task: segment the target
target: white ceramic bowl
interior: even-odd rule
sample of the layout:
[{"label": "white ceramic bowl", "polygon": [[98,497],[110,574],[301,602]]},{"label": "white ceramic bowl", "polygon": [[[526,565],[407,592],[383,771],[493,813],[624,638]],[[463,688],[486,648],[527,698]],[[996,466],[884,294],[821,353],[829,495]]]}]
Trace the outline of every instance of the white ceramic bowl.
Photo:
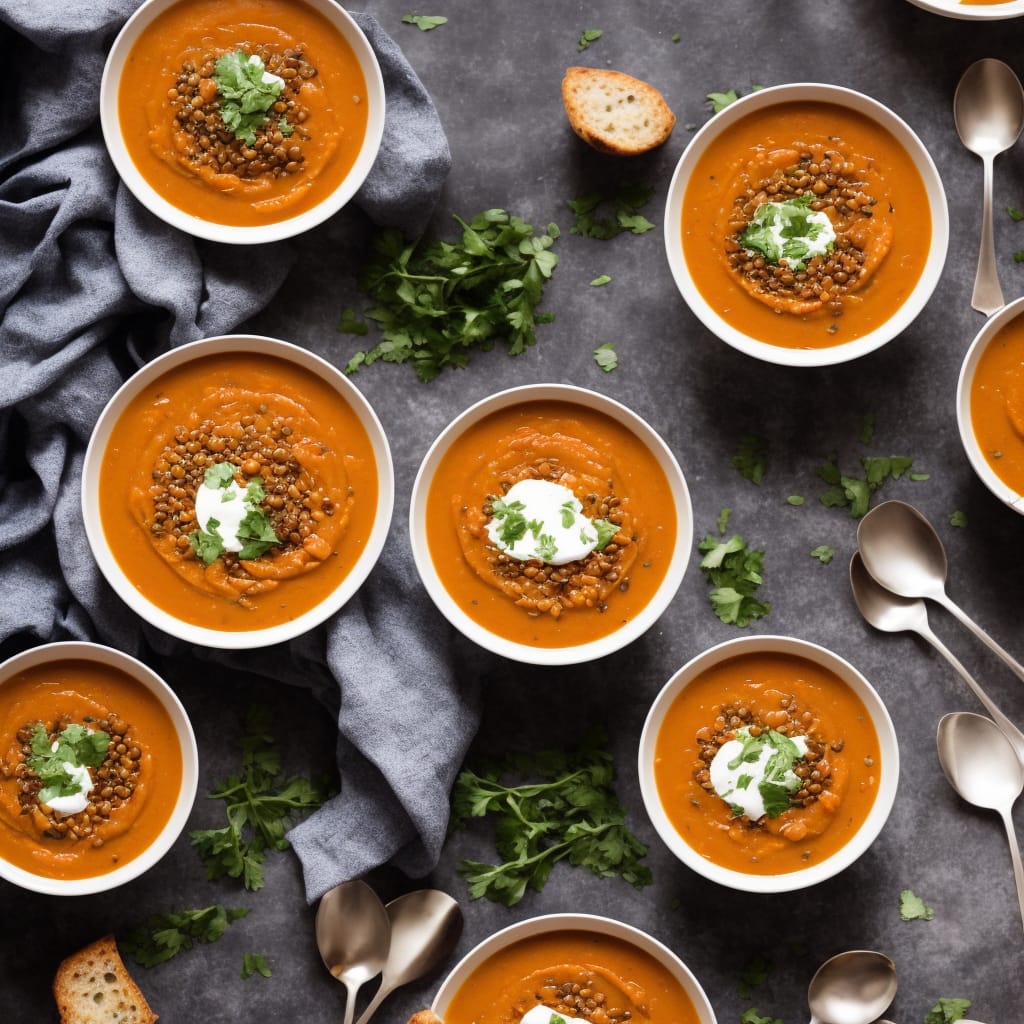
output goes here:
[{"label": "white ceramic bowl", "polygon": [[140,174],[125,145],[118,114],[118,95],[121,76],[131,49],[155,19],[170,8],[189,0],[146,0],[126,22],[109,51],[100,85],[100,113],[103,136],[112,161],[122,180],[136,198],[153,214],[172,226],[199,238],[235,244],[256,244],[288,238],[306,231],[325,221],[349,202],[367,177],[379,152],[385,121],[385,92],[379,63],[365,35],[350,15],[333,0],[301,0],[304,4],[325,17],[351,47],[358,61],[367,89],[368,119],[365,135],[356,160],[338,188],[327,194],[319,204],[299,214],[264,225],[232,226],[207,220],[184,211],[167,200]]},{"label": "white ceramic bowl", "polygon": [[0,854],[0,877],[25,889],[49,895],[85,895],[114,889],[138,877],[158,862],[169,850],[185,827],[196,796],[198,781],[198,757],[196,740],[188,716],[176,695],[160,677],[140,661],[114,649],[92,643],[71,641],[43,645],[18,654],[0,665],[0,704],[3,703],[4,684],[21,673],[38,666],[73,660],[90,662],[120,670],[154,695],[169,716],[174,727],[182,761],[181,784],[168,820],[152,844],[138,856],[108,873],[80,879],[56,879],[33,873],[6,860]]},{"label": "white ceramic bowl", "polygon": [[[251,649],[287,641],[312,629],[343,607],[363,583],[380,555],[390,526],[394,496],[394,476],[390,450],[382,426],[368,401],[336,367],[307,350],[277,339],[245,335],[231,335],[200,340],[171,350],[144,366],[113,395],[97,421],[84,459],[82,485],[82,509],[88,543],[104,576],[125,603],[144,620],[171,635],[197,645],[230,649]],[[142,390],[163,374],[192,360],[233,351],[247,356],[262,355],[289,361],[326,382],[355,414],[368,436],[376,469],[378,491],[372,529],[356,560],[338,586],[319,604],[289,621],[259,629],[234,631],[191,624],[170,614],[152,602],[126,574],[113,556],[103,526],[100,510],[100,472],[110,435],[119,417]]]},{"label": "white ceramic bowl", "polygon": [[958,425],[961,441],[969,461],[976,474],[992,493],[1016,512],[1024,515],[1024,497],[1001,479],[995,472],[983,453],[974,431],[971,415],[971,393],[978,364],[986,349],[1002,328],[1024,314],[1024,298],[1020,298],[1005,306],[986,321],[969,348],[962,364],[957,387],[956,404]]},{"label": "white ceramic bowl", "polygon": [[[638,948],[666,968],[685,991],[696,1011],[700,1024],[716,1024],[715,1014],[705,993],[692,973],[672,950],[640,930],[612,919],[587,914],[566,913],[541,916],[513,924],[490,936],[468,953],[453,969],[443,982],[432,1004],[432,1011],[443,1019],[455,994],[474,971],[487,960],[501,955],[502,951],[517,941],[557,931],[577,931],[592,932],[620,939]],[[538,963],[538,969],[550,965]]]},{"label": "white ceramic bowl", "polygon": [[[795,366],[824,366],[848,361],[876,350],[900,334],[922,310],[934,290],[943,269],[948,241],[948,211],[943,187],[936,168],[926,148],[909,126],[888,108],[859,92],[828,84],[800,83],[765,88],[742,97],[711,118],[693,137],[679,161],[669,187],[664,224],[667,257],[675,282],[691,310],[713,334],[740,351],[770,363]],[[698,289],[688,269],[681,228],[684,197],[695,167],[709,145],[731,126],[749,114],[780,104],[800,102],[828,103],[848,108],[873,120],[896,138],[911,156],[923,180],[931,212],[932,232],[928,258],[917,284],[901,306],[880,326],[856,339],[830,347],[811,349],[789,348],[765,342],[730,325]]]},{"label": "white ceramic bowl", "polygon": [[[508,389],[481,400],[457,417],[434,441],[421,464],[412,489],[410,512],[410,537],[416,568],[432,600],[453,626],[483,648],[516,661],[540,665],[575,664],[597,659],[622,648],[646,632],[666,609],[680,586],[690,555],[693,528],[691,500],[681,468],[666,443],[642,418],[615,400],[583,388],[558,384],[535,384]],[[639,613],[614,632],[587,643],[558,647],[535,647],[500,636],[471,619],[452,597],[439,577],[430,552],[427,534],[427,499],[436,470],[453,443],[488,415],[515,405],[541,401],[573,403],[603,414],[628,428],[651,452],[664,473],[676,507],[676,538],[671,560],[657,593]]]},{"label": "white ceramic bowl", "polygon": [[954,0],[910,0],[915,6],[949,18],[964,20],[1002,20],[1024,16],[1024,0],[1008,0],[1008,2],[988,5],[966,5]]},{"label": "white ceramic bowl", "polygon": [[[641,791],[648,815],[665,844],[681,861],[703,877],[734,889],[756,893],[775,893],[807,888],[835,875],[858,859],[875,840],[887,820],[895,798],[899,774],[899,753],[894,727],[882,700],[864,676],[846,661],[823,647],[794,638],[778,636],[746,636],[719,644],[693,658],[671,678],[656,698],[648,714],[640,741],[638,762]],[[665,811],[655,777],[655,751],[658,735],[670,706],[685,693],[687,686],[704,671],[736,656],[759,652],[793,655],[815,663],[841,678],[866,706],[878,738],[882,767],[876,796],[866,819],[854,836],[832,855],[804,869],[773,875],[747,873],[719,866],[701,855],[679,834]]]}]

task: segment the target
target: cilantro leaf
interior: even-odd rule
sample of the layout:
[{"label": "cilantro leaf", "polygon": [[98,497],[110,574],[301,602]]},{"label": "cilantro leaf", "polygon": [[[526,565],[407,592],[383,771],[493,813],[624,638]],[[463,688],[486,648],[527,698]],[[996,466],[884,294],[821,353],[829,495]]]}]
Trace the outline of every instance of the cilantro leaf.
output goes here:
[{"label": "cilantro leaf", "polygon": [[906,475],[912,479],[922,475],[909,473],[914,461],[908,457],[862,457],[861,463],[865,473],[864,477],[847,476],[840,471],[835,455],[830,455],[825,463],[817,468],[817,474],[829,487],[820,497],[821,503],[827,507],[846,508],[852,518],[861,518],[868,510],[872,494],[889,480],[896,480]]},{"label": "cilantro leaf", "polygon": [[968,520],[966,514],[961,510],[955,510],[949,517],[949,524],[954,527],[961,528],[965,528],[968,524]]},{"label": "cilantro leaf", "polygon": [[724,542],[708,534],[697,547],[702,556],[700,567],[708,583],[715,588],[709,594],[709,601],[715,613],[722,622],[744,627],[768,614],[771,606],[753,596],[763,581],[762,575],[764,552],[749,550],[743,538],[737,535]]},{"label": "cilantro leaf", "polygon": [[[517,904],[529,888],[541,891],[555,863],[563,859],[573,866],[585,867],[599,877],[620,877],[638,889],[652,883],[650,870],[640,862],[648,850],[626,827],[624,810],[615,796],[612,756],[604,747],[605,736],[591,733],[575,752],[547,751],[534,755],[509,755],[495,763],[463,766],[452,792],[452,824],[454,828],[469,818],[497,815],[496,848],[502,860],[497,865],[465,860],[458,869],[469,884],[471,899],[484,898],[510,906]],[[500,780],[507,775],[539,781],[505,785]]]},{"label": "cilantro leaf", "polygon": [[598,539],[596,549],[598,552],[602,551],[618,532],[618,527],[609,521],[604,519],[594,519],[591,524],[596,528]]},{"label": "cilantro leaf", "polygon": [[218,531],[221,522],[212,516],[207,522],[207,530],[197,528],[188,534],[189,543],[199,559],[207,566],[211,565],[225,550],[223,540]]},{"label": "cilantro leaf", "polygon": [[719,535],[724,535],[728,525],[732,510],[729,508],[723,508],[720,512],[717,521],[717,527]]},{"label": "cilantro leaf", "polygon": [[[654,188],[642,185],[625,185],[613,196],[605,196],[597,192],[587,193],[567,203],[576,217],[569,233],[601,240],[609,240],[626,231],[636,234],[642,234],[653,229],[655,225],[638,212],[654,196]],[[613,210],[610,215],[599,216],[599,209],[610,204]]]},{"label": "cilantro leaf", "polygon": [[342,311],[341,318],[336,328],[339,333],[344,333],[362,336],[368,334],[369,328],[365,321],[360,319],[352,307],[347,307]]},{"label": "cilantro leaf", "polygon": [[399,363],[411,361],[420,380],[430,381],[445,369],[467,367],[472,349],[490,350],[498,340],[504,340],[510,355],[518,355],[537,342],[535,326],[553,321],[553,315],[538,312],[545,285],[557,265],[558,257],[550,251],[559,233],[557,225],[549,224],[544,232],[536,235],[532,226],[501,209],[483,211],[468,223],[455,215],[454,220],[463,228],[460,242],[406,243],[398,231],[388,229],[375,236],[374,251],[359,284],[374,304],[365,315],[378,326],[382,340],[369,350],[354,354],[346,367],[346,374],[380,360]]},{"label": "cilantro leaf", "polygon": [[218,57],[213,77],[218,87],[221,118],[228,130],[251,146],[255,143],[255,132],[264,127],[267,121],[267,113],[276,101],[283,88],[282,81],[275,76],[269,76],[269,81],[264,81],[265,66],[258,56],[247,56],[242,50]]},{"label": "cilantro leaf", "polygon": [[27,767],[35,774],[43,785],[36,796],[41,804],[49,804],[52,800],[79,792],[80,787],[73,775],[65,768],[65,763],[77,767],[100,767],[106,758],[110,743],[110,735],[100,730],[90,732],[85,726],[77,723],[68,724],[53,741],[42,723],[36,723],[30,737],[31,754],[26,760]]},{"label": "cilantro leaf", "polygon": [[581,52],[589,47],[590,44],[603,36],[603,30],[595,29],[587,29],[582,31],[578,41],[578,52]]},{"label": "cilantro leaf", "polygon": [[258,973],[264,978],[268,978],[273,975],[264,955],[247,952],[243,954],[243,961],[241,973],[241,979],[247,979]]},{"label": "cilantro leaf", "polygon": [[1018,222],[1024,219],[1024,212],[1012,205],[1007,206],[1007,212],[1012,220]]},{"label": "cilantro leaf", "polygon": [[231,462],[218,462],[207,468],[204,474],[204,485],[209,488],[214,489],[226,488],[233,482],[236,468]]},{"label": "cilantro leaf", "polygon": [[827,565],[833,560],[835,553],[833,549],[827,545],[820,545],[810,551],[810,556],[817,559],[823,564]]},{"label": "cilantro leaf", "polygon": [[930,921],[935,917],[933,908],[926,906],[923,900],[917,896],[909,889],[905,889],[900,892],[900,917],[902,921],[921,920]]},{"label": "cilantro leaf", "polygon": [[254,559],[259,557],[271,547],[282,543],[277,536],[271,523],[265,512],[260,509],[252,509],[242,518],[237,531],[237,536],[239,540],[244,542],[239,554],[239,559]]},{"label": "cilantro leaf", "polygon": [[151,917],[146,923],[133,929],[118,943],[120,950],[141,966],[151,967],[171,959],[180,953],[191,949],[195,943],[210,943],[219,939],[231,924],[248,914],[248,908],[227,909],[219,904],[200,909],[188,910]]},{"label": "cilantro leaf", "polygon": [[764,439],[752,434],[745,434],[741,436],[736,454],[732,457],[732,464],[744,478],[757,485],[762,483],[767,469],[768,447],[767,443]]},{"label": "cilantro leaf", "polygon": [[593,357],[597,366],[607,373],[612,371],[618,367],[617,354],[612,343],[606,342],[599,346],[593,350]]},{"label": "cilantro leaf", "polygon": [[734,89],[730,89],[725,92],[713,92],[706,94],[706,98],[711,104],[713,114],[719,113],[738,99],[738,95]]},{"label": "cilantro leaf", "polygon": [[924,1024],[953,1024],[962,1019],[972,1003],[969,999],[944,997],[939,999],[935,1005],[924,1018]]},{"label": "cilantro leaf", "polygon": [[590,283],[590,287],[598,287],[603,286],[612,281],[612,279],[609,275],[605,274],[593,279]]},{"label": "cilantro leaf", "polygon": [[742,1013],[740,1019],[741,1024],[782,1024],[781,1020],[767,1016],[760,1016],[756,1008],[752,1007]]},{"label": "cilantro leaf", "polygon": [[269,731],[269,713],[253,708],[247,718],[246,733],[242,741],[242,772],[223,781],[210,795],[210,799],[224,800],[227,823],[223,828],[191,831],[190,841],[205,864],[208,878],[217,879],[222,877],[241,878],[246,889],[257,890],[265,885],[262,867],[266,849],[285,850],[290,845],[284,835],[292,825],[294,816],[316,809],[332,794],[325,780],[312,781],[299,776],[282,778],[280,759]]},{"label": "cilantro leaf", "polygon": [[761,956],[757,956],[745,967],[739,978],[739,997],[745,1001],[751,998],[753,989],[765,983],[768,979],[771,968],[771,963]]},{"label": "cilantro leaf", "polygon": [[430,31],[448,22],[448,18],[444,16],[430,16],[406,14],[401,19],[402,23],[415,25],[422,31]]}]

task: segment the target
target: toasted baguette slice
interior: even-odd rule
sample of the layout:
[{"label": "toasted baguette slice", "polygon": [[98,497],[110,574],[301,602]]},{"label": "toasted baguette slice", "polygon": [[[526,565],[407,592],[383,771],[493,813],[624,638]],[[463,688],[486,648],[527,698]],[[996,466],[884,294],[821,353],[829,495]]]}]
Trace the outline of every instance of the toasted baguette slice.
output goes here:
[{"label": "toasted baguette slice", "polygon": [[646,152],[664,143],[669,137],[675,124],[675,116],[659,91],[649,84],[618,71],[577,67],[569,67],[562,82],[562,96],[570,124],[577,135],[591,146],[603,152],[620,155],[634,155]]},{"label": "toasted baguette slice", "polygon": [[408,1024],[443,1024],[441,1019],[429,1009],[424,1009],[413,1014],[413,1016],[409,1019]]},{"label": "toasted baguette slice", "polygon": [[154,1024],[158,1019],[129,973],[120,956],[113,936],[105,936],[68,957],[60,964],[53,982],[53,990],[60,1015],[61,1024]]}]

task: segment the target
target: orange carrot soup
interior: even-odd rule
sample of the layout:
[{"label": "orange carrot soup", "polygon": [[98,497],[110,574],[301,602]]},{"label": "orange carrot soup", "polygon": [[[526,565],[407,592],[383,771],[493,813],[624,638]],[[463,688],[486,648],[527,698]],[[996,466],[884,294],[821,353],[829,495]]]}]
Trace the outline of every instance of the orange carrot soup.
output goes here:
[{"label": "orange carrot soup", "polygon": [[891,134],[864,115],[835,104],[787,102],[755,111],[723,130],[697,162],[684,196],[681,228],[687,267],[704,299],[734,328],[760,341],[787,348],[818,349],[844,344],[877,329],[899,309],[919,280],[928,256],[932,229],[927,191],[911,156]]},{"label": "orange carrot soup", "polygon": [[368,117],[366,82],[351,46],[326,18],[299,0],[191,0],[174,5],[156,18],[131,49],[124,66],[118,94],[118,115],[125,144],[138,171],[163,198],[186,213],[225,225],[263,225],[296,216],[319,203],[339,186],[355,162],[365,135]]},{"label": "orange carrot soup", "polygon": [[[144,686],[119,669],[83,660],[70,659],[30,667],[3,683],[0,719],[0,853],[9,863],[44,878],[79,879],[108,873],[142,854],[163,830],[174,808],[182,781],[182,758],[173,722],[157,698]],[[87,781],[74,785],[75,773],[85,771]]]},{"label": "orange carrot soup", "polygon": [[654,775],[663,808],[678,834],[703,857],[721,867],[755,875],[785,874],[819,863],[843,847],[865,821],[876,798],[881,772],[880,743],[866,708],[849,686],[832,671],[795,655],[758,652],[730,658],[701,672],[670,706],[656,740]]},{"label": "orange carrot soup", "polygon": [[634,433],[611,417],[580,405],[556,401],[537,401],[500,410],[484,418],[454,441],[437,468],[427,499],[427,539],[435,569],[448,592],[470,618],[499,636],[525,644],[549,648],[582,644],[610,634],[637,615],[653,597],[668,569],[676,538],[676,508],[666,476],[654,455]]},{"label": "orange carrot soup", "polygon": [[461,985],[444,1013],[445,1024],[518,1024],[529,1011],[550,1021],[550,1015],[536,1011],[540,1007],[598,1024],[640,1024],[697,1024],[699,1018],[690,998],[668,968],[641,949],[620,938],[596,932],[567,930],[542,933],[513,943],[485,961]]},{"label": "orange carrot soup", "polygon": [[379,485],[370,440],[355,411],[325,380],[285,359],[228,352],[196,359],[168,370],[142,390],[112,428],[100,473],[100,515],[105,537],[122,571],[151,602],[180,620],[212,629],[254,630],[294,620],[336,589],[364,549],[373,526]]},{"label": "orange carrot soup", "polygon": [[979,358],[973,377],[970,395],[971,424],[978,444],[991,468],[1005,484],[1019,494],[1024,494],[1024,318],[1018,317],[1005,325],[989,343]]}]

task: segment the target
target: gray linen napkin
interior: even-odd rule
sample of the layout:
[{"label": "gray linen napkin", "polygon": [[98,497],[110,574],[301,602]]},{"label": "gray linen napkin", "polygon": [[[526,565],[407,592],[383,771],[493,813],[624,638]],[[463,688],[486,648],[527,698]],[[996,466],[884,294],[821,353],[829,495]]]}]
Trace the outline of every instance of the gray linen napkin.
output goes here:
[{"label": "gray linen napkin", "polygon": [[[447,825],[448,789],[478,721],[472,698],[456,682],[436,613],[423,591],[404,584],[415,573],[407,541],[397,521],[383,557],[359,596],[324,626],[287,645],[251,654],[191,650],[179,641],[142,624],[109,589],[85,545],[78,495],[85,444],[106,400],[139,363],[174,345],[228,331],[261,310],[280,287],[294,259],[291,243],[238,248],[203,242],[177,232],[151,216],[117,180],[100,138],[97,110],[99,82],[108,46],[139,0],[103,0],[85,5],[69,0],[0,0],[0,48],[7,66],[0,108],[0,651],[7,654],[35,643],[72,638],[99,640],[142,657],[159,669],[193,657],[215,661],[233,671],[311,687],[337,717],[342,794],[291,833],[311,901],[339,882],[389,861],[411,874],[424,874],[435,864]],[[382,64],[388,107],[382,153],[355,202],[372,220],[416,234],[425,227],[450,166],[449,148],[433,104],[398,47],[371,16],[355,14]]]}]

